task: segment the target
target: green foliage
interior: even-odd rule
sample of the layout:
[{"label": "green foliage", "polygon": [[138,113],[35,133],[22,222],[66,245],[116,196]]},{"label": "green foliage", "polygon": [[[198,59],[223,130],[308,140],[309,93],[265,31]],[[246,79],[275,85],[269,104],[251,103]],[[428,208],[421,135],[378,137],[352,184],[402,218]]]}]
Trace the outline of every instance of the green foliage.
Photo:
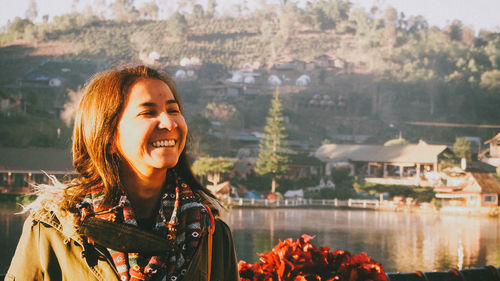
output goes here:
[{"label": "green foliage", "polygon": [[496,174],[499,179],[500,177],[500,167],[499,165],[496,169]]},{"label": "green foliage", "polygon": [[389,140],[384,143],[384,146],[399,146],[408,145],[409,143],[406,139],[402,138],[396,138],[398,139],[393,139]]},{"label": "green foliage", "polygon": [[460,166],[460,164],[454,154],[446,152],[444,152],[442,157],[439,160],[439,166],[440,166],[442,170],[449,168],[458,167]]},{"label": "green foliage", "polygon": [[[339,198],[337,190],[329,188],[325,188],[318,191],[306,191],[304,194],[304,198],[311,199],[330,199]],[[345,199],[350,197],[349,195],[345,196],[342,194],[343,195],[339,197],[344,197],[341,199]]]},{"label": "green foliage", "polygon": [[26,19],[22,19],[18,17],[17,16],[9,26],[8,24],[7,33],[0,34],[0,44],[3,44],[20,38],[24,38],[26,29],[27,30],[32,30],[33,28],[33,24],[30,20]]},{"label": "green foliage", "polygon": [[228,159],[221,157],[213,158],[215,157],[201,157],[195,161],[192,166],[192,169],[195,174],[201,176],[207,176],[209,181],[211,181],[215,186],[220,180],[220,174],[228,172],[232,170],[235,164]]},{"label": "green foliage", "polygon": [[[17,115],[9,117],[5,116],[0,116],[0,122],[3,126],[0,126],[0,146],[9,147],[50,147],[69,148],[71,141],[71,129],[66,127],[63,121],[45,117],[24,115]],[[57,129],[60,128],[60,135],[58,138]]]},{"label": "green foliage", "polygon": [[26,18],[33,22],[36,18],[38,14],[38,10],[37,5],[35,1],[36,0],[30,0],[28,7],[25,13]]},{"label": "green foliage", "polygon": [[227,172],[231,170],[234,166],[234,165],[229,159],[221,157],[214,158],[212,157],[201,157],[194,162],[192,167],[193,171],[196,175],[206,175],[210,173],[216,173]]},{"label": "green foliage", "polygon": [[432,187],[405,186],[393,185],[366,184],[364,184],[359,187],[363,192],[371,194],[377,194],[388,193],[390,197],[398,196],[415,198],[417,202],[431,202],[434,198],[435,194]]},{"label": "green foliage", "polygon": [[187,27],[187,23],[185,17],[177,11],[171,18],[169,21],[169,31],[172,36],[177,39],[184,39],[186,36]]},{"label": "green foliage", "polygon": [[117,21],[127,21],[129,22],[134,20],[137,19],[139,14],[133,5],[134,0],[114,0],[112,7],[113,18]]},{"label": "green foliage", "polygon": [[500,93],[500,70],[495,69],[493,70],[484,72],[481,76],[481,81],[480,83],[481,87],[482,87],[495,92]]},{"label": "green foliage", "polygon": [[[199,57],[203,62],[199,83],[187,82],[185,100],[194,104],[199,101],[202,87],[227,75],[227,70],[239,67],[244,62],[257,62],[269,67],[278,59],[297,59],[312,62],[316,56],[324,54],[346,60],[347,75],[336,75],[335,71],[314,69],[313,80],[321,82],[314,88],[335,85],[333,92],[345,93],[348,106],[347,112],[335,110],[334,115],[350,118],[366,118],[372,121],[388,120],[387,116],[404,121],[429,121],[461,123],[491,123],[499,121],[500,86],[500,40],[495,32],[482,30],[476,38],[470,29],[459,22],[453,22],[446,28],[430,27],[423,16],[405,17],[390,8],[376,13],[354,8],[352,2],[340,0],[311,1],[304,6],[286,0],[281,15],[267,5],[252,16],[222,17],[214,16],[216,1],[209,1],[206,13],[199,7],[194,8],[192,13],[175,14],[168,20],[155,20],[158,6],[151,0],[135,11],[131,0],[114,1],[117,20],[104,20],[102,7],[95,6],[85,12],[62,15],[35,25],[25,19],[16,19],[0,37],[0,43],[5,44],[21,38],[29,42],[24,45],[6,45],[0,49],[0,57],[4,63],[0,80],[10,83],[27,71],[30,67],[47,59],[58,58],[105,61],[115,66],[127,62],[137,63],[140,56],[155,50],[161,54],[160,67],[177,65],[183,57]],[[327,109],[322,114],[298,108],[309,116],[302,122],[295,120],[287,125],[290,135],[315,142],[345,130],[349,133],[377,134],[377,126],[369,126],[364,120],[353,126],[349,121],[333,122],[320,122],[313,128],[304,128],[314,120],[326,120]],[[261,95],[243,103],[233,102],[245,129],[255,129],[265,123],[268,95]],[[410,141],[422,136],[431,136],[436,141],[449,141],[458,134],[450,129],[429,131],[420,127],[405,135]],[[66,44],[64,48],[54,48],[58,56],[26,56],[37,51],[37,43]],[[360,84],[359,90],[341,89],[343,84]],[[483,131],[478,130],[470,133],[480,135]],[[206,67],[213,64],[217,69]],[[375,83],[377,87],[366,87]]]},{"label": "green foliage", "polygon": [[139,9],[139,14],[142,19],[156,20],[158,18],[159,8],[157,4],[153,1],[149,2],[145,2]]},{"label": "green foliage", "polygon": [[461,158],[470,159],[472,155],[471,145],[470,141],[465,138],[457,138],[454,144],[453,149],[454,154],[459,158]]},{"label": "green foliage", "polygon": [[283,122],[282,107],[279,97],[279,91],[276,90],[271,102],[271,106],[264,131],[264,139],[259,143],[260,150],[255,171],[260,174],[265,174],[269,173],[273,175],[272,192],[275,192],[275,178],[280,175],[284,174],[287,170],[288,166],[288,158],[285,151],[286,147],[287,147],[285,129]]},{"label": "green foliage", "polygon": [[32,26],[33,24],[30,20],[26,19],[22,19],[18,17],[16,17],[13,22],[12,22],[8,28],[8,33],[17,34],[21,35],[24,34],[24,31],[27,26]]}]

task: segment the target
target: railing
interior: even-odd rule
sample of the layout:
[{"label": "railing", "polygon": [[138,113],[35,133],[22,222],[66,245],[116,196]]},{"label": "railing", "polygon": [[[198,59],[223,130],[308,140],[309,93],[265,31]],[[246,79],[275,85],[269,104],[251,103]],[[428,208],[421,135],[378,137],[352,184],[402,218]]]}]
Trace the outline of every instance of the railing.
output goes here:
[{"label": "railing", "polygon": [[[452,269],[448,271],[430,272],[425,272],[417,271],[414,273],[388,273],[386,274],[388,281],[500,281],[500,267],[495,267],[490,265],[481,268],[477,268],[460,270]],[[5,274],[0,274],[0,281],[3,281],[5,277]]]},{"label": "railing", "polygon": [[265,207],[272,208],[279,207],[283,208],[290,207],[326,207],[324,208],[332,207],[357,208],[378,209],[380,206],[380,200],[372,200],[350,199],[346,200],[330,199],[288,199],[280,200],[258,199],[246,199],[240,198],[238,199],[229,199],[227,203],[231,206],[236,208],[241,207]]},{"label": "railing", "polygon": [[481,268],[477,268],[460,270],[452,269],[448,271],[432,272],[424,272],[418,271],[414,273],[390,273],[386,274],[388,281],[500,281],[500,267],[495,267],[490,265]]}]

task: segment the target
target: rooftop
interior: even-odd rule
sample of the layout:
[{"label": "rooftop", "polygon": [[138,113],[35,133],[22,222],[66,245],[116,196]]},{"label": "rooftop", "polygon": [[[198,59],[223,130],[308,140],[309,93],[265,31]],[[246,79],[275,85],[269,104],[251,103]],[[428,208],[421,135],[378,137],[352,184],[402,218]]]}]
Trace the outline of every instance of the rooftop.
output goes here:
[{"label": "rooftop", "polygon": [[367,162],[409,163],[433,163],[437,161],[437,157],[448,148],[444,145],[427,145],[429,144],[419,145],[389,146],[375,145],[364,145],[324,144],[315,152],[315,156],[323,162],[329,162],[333,161],[340,162],[344,161]]}]

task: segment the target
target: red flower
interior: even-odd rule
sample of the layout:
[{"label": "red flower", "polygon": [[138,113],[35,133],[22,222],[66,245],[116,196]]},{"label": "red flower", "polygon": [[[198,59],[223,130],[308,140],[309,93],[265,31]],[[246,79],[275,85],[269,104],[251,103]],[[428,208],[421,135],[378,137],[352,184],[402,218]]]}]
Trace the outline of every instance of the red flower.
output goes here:
[{"label": "red flower", "polygon": [[381,265],[375,262],[364,253],[352,256],[348,252],[340,250],[331,252],[328,247],[315,248],[310,242],[314,237],[304,234],[296,241],[290,238],[281,241],[273,248],[271,252],[260,254],[260,259],[259,263],[249,264],[243,261],[239,261],[238,268],[242,281],[317,281],[321,280],[332,281],[387,281],[384,271]]}]

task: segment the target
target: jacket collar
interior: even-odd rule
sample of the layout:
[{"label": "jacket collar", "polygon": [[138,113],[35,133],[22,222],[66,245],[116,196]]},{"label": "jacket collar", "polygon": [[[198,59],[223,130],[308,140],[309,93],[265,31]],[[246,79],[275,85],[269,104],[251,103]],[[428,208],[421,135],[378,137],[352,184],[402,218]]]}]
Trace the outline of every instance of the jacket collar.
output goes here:
[{"label": "jacket collar", "polygon": [[78,232],[78,216],[70,212],[62,210],[58,206],[54,204],[49,205],[39,209],[31,209],[30,215],[33,219],[49,225],[62,234],[66,238],[71,239],[77,242],[81,245],[83,245],[83,239]]}]

